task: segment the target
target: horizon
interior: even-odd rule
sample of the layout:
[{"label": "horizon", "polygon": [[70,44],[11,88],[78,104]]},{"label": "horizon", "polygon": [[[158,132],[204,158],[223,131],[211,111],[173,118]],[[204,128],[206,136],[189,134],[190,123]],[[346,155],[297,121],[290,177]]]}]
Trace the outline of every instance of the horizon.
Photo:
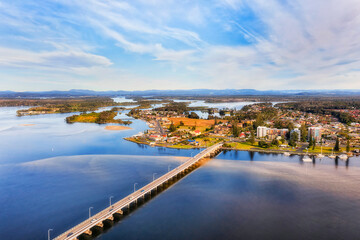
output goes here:
[{"label": "horizon", "polygon": [[[180,90],[201,89],[250,89],[254,87],[262,92],[274,89],[289,90],[298,89],[309,90],[324,89],[328,90],[345,89],[360,89],[360,63],[358,59],[360,52],[360,44],[357,40],[360,36],[359,24],[360,4],[354,0],[342,1],[338,0],[313,2],[309,0],[284,1],[276,0],[263,1],[229,0],[219,0],[187,2],[151,0],[121,1],[109,0],[105,3],[99,0],[73,2],[65,0],[54,2],[47,0],[41,2],[31,1],[14,1],[10,3],[0,0],[0,76],[1,90],[20,91],[66,91],[70,89],[90,89],[96,91],[108,91],[114,89],[133,91],[176,89]],[[328,10],[323,11],[325,4]]]},{"label": "horizon", "polygon": [[27,92],[50,92],[57,91],[61,92],[80,91],[106,92],[117,92],[121,91],[128,92],[135,92],[158,91],[199,91],[203,90],[222,91],[246,91],[244,90],[251,91],[265,92],[276,91],[281,92],[302,91],[306,92],[323,91],[329,91],[331,92],[340,91],[355,92],[360,91],[360,87],[359,89],[352,89],[354,88],[348,89],[313,89],[267,89],[263,90],[254,88],[225,88],[221,89],[207,88],[199,88],[177,89],[142,89],[144,90],[139,89],[127,90],[123,89],[109,90],[98,90],[82,88],[83,89],[79,88],[78,89],[74,88],[68,88],[70,89],[59,90],[61,89],[38,90],[29,90],[19,91],[7,89],[8,90],[0,90],[0,92],[20,92],[18,93]]}]

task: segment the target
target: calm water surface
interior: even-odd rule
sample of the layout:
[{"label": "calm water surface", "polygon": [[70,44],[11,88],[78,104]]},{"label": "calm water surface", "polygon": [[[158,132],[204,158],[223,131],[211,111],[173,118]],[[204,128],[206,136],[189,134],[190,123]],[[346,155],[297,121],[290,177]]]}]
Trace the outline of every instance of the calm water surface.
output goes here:
[{"label": "calm water surface", "polygon": [[[321,160],[315,160],[313,164],[303,164],[299,156],[286,157],[282,155],[253,153],[242,151],[226,151],[138,209],[104,234],[100,235],[97,239],[315,239],[358,239],[360,218],[359,158],[352,158],[347,162],[325,158]],[[113,201],[119,200],[133,191],[133,184],[137,182],[139,187],[151,182],[153,172],[159,176],[167,171],[168,165],[172,168],[178,166],[184,159],[176,156],[188,156],[200,150],[179,150],[149,147],[125,141],[122,138],[147,130],[147,125],[139,120],[135,120],[130,131],[106,131],[103,125],[87,124],[66,124],[63,119],[71,114],[42,115],[17,118],[14,114],[18,108],[0,108],[0,203],[2,207],[0,217],[0,239],[47,239],[47,229],[53,228],[52,236],[57,235],[88,217],[88,208],[92,207],[94,213],[109,205],[109,196],[114,196]],[[119,118],[128,118],[123,113]]]}]

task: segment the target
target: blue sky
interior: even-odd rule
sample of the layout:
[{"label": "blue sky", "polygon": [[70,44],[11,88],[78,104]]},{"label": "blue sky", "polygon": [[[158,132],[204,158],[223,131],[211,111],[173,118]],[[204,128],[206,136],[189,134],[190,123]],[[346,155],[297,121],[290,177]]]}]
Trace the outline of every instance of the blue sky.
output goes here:
[{"label": "blue sky", "polygon": [[185,89],[202,88],[221,89],[229,88],[280,89],[360,89],[360,4],[358,0],[168,0],[138,0],[126,1],[104,0],[40,0],[0,0],[0,76],[1,90],[25,91],[30,90],[55,90],[82,89],[105,90]]}]

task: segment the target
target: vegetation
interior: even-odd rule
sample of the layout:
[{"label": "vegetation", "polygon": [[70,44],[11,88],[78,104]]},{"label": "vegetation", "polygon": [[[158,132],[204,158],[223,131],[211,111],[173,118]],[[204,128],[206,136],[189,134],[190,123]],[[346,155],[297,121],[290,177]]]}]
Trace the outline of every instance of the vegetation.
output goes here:
[{"label": "vegetation", "polygon": [[288,145],[294,147],[296,147],[297,143],[299,137],[297,132],[292,132],[292,135],[291,133]]},{"label": "vegetation", "polygon": [[[36,106],[31,108],[17,111],[18,116],[30,115],[45,114],[58,113],[81,112],[94,111],[102,107],[113,106],[117,104],[110,98],[65,98],[63,99],[14,99],[6,101],[6,105],[13,106]],[[0,101],[3,105],[5,102]]]},{"label": "vegetation", "polygon": [[117,114],[117,112],[113,111],[105,111],[98,113],[94,112],[88,113],[82,113],[84,114],[70,116],[66,118],[66,122],[69,123],[81,122],[84,123],[95,123],[100,124],[113,123],[117,123],[127,125],[131,124],[131,121],[123,121],[120,119],[114,119],[114,118]]},{"label": "vegetation", "polygon": [[359,121],[353,116],[347,112],[341,111],[344,109],[360,109],[360,99],[350,99],[352,100],[346,99],[314,99],[312,100],[306,100],[294,102],[280,103],[275,106],[280,107],[278,108],[285,110],[293,110],[316,114],[331,115],[336,118],[342,123],[349,124],[352,122]]},{"label": "vegetation", "polygon": [[172,132],[176,131],[176,128],[174,124],[172,123],[174,122],[172,122],[169,128],[169,131]]},{"label": "vegetation", "polygon": [[339,138],[337,138],[336,141],[334,148],[334,151],[338,151],[337,152],[341,151],[339,140]]},{"label": "vegetation", "polygon": [[199,119],[199,117],[195,112],[191,112],[188,116],[188,118],[197,119]]}]

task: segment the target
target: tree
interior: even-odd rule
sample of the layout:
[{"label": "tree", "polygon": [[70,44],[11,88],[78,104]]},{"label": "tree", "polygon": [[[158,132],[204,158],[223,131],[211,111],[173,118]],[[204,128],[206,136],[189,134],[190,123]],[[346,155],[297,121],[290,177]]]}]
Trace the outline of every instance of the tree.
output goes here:
[{"label": "tree", "polygon": [[191,112],[188,116],[190,118],[195,119],[199,119],[199,117],[195,112]]},{"label": "tree", "polygon": [[303,124],[303,126],[302,124],[300,128],[301,136],[301,142],[306,142],[306,139],[308,132],[305,124]]},{"label": "tree", "polygon": [[334,151],[340,152],[339,151],[341,150],[339,140],[339,139],[337,136],[336,142],[334,147]]},{"label": "tree", "polygon": [[278,147],[280,144],[278,140],[277,139],[273,139],[271,143],[273,145]]},{"label": "tree", "polygon": [[314,150],[316,146],[316,142],[314,138],[313,141],[313,148],[312,149]]},{"label": "tree", "polygon": [[288,122],[287,127],[289,129],[289,133],[290,132],[295,128],[293,122],[289,121],[291,122]]},{"label": "tree", "polygon": [[169,128],[169,131],[172,132],[176,131],[176,128],[174,124],[172,123],[174,122],[172,122]]},{"label": "tree", "polygon": [[347,139],[346,152],[350,152],[350,141],[351,140]]},{"label": "tree", "polygon": [[253,145],[255,142],[255,135],[253,130],[252,129],[250,136],[249,142]]},{"label": "tree", "polygon": [[259,147],[264,148],[268,148],[272,145],[264,141],[259,141],[258,143]]},{"label": "tree", "polygon": [[232,133],[234,137],[238,137],[239,135],[239,127],[238,129],[237,124],[235,121],[232,125]]},{"label": "tree", "polygon": [[311,148],[313,144],[313,140],[311,132],[310,135],[308,148]]},{"label": "tree", "polygon": [[298,139],[298,133],[296,132],[292,132],[291,137],[290,135],[289,145],[293,147],[296,147],[297,144],[296,143]]},{"label": "tree", "polygon": [[256,121],[255,121],[253,126],[255,130],[258,126],[260,126],[264,125],[263,115],[262,117],[261,113],[259,113],[256,118]]}]

